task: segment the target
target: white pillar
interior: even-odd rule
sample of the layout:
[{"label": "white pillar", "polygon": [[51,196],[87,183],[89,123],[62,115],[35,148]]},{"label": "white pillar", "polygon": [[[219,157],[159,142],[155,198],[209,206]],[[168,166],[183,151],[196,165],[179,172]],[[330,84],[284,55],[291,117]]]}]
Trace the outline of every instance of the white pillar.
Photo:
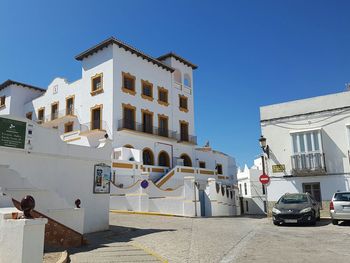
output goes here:
[{"label": "white pillar", "polygon": [[26,219],[12,219],[12,213],[14,212],[23,213],[14,208],[0,208],[0,263],[5,263],[9,262],[16,263],[33,263],[42,262],[43,260],[44,239],[45,225],[48,221],[46,218]]}]

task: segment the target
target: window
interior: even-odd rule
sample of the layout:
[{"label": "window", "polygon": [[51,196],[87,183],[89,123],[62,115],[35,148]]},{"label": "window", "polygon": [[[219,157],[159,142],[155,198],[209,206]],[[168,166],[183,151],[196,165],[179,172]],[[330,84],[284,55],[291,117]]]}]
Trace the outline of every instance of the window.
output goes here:
[{"label": "window", "polygon": [[164,88],[160,87],[158,87],[158,103],[162,105],[167,106],[169,105],[168,100],[168,90]]},{"label": "window", "polygon": [[72,132],[73,130],[73,128],[74,122],[67,122],[69,123],[65,123],[64,128],[65,133]]},{"label": "window", "polygon": [[179,96],[179,107],[180,111],[188,112],[188,98],[186,96],[180,95]]},{"label": "window", "polygon": [[149,148],[145,148],[143,151],[143,164],[148,165],[154,165],[154,157],[153,153]]},{"label": "window", "polygon": [[153,112],[151,112],[147,110],[141,110],[142,114],[142,126],[143,132],[153,134]]},{"label": "window", "polygon": [[67,98],[66,99],[66,115],[74,115],[74,96],[72,96]]},{"label": "window", "polygon": [[135,87],[135,80],[136,78],[132,75],[128,73],[122,72],[122,89],[123,91],[132,95],[134,95],[136,94]]},{"label": "window", "polygon": [[143,80],[141,80],[142,92],[142,93],[141,97],[148,100],[153,101],[153,84],[147,81]]},{"label": "window", "polygon": [[187,87],[191,87],[191,79],[189,75],[189,74],[186,73],[184,76],[184,85]]},{"label": "window", "polygon": [[206,168],[206,163],[203,161],[199,161],[199,168]]},{"label": "window", "polygon": [[309,131],[311,132],[296,133],[292,134],[293,150],[294,154],[300,153],[313,152],[317,152],[321,151],[321,136],[320,131]]},{"label": "window", "polygon": [[129,104],[123,104],[123,128],[134,130],[135,130],[135,121],[136,107],[133,106]]},{"label": "window", "polygon": [[246,205],[246,212],[250,211],[249,210],[249,204],[247,200],[245,201]]},{"label": "window", "polygon": [[303,183],[302,185],[304,194],[305,193],[309,193],[317,202],[321,203],[322,200],[321,195],[320,183],[318,182],[316,183]]},{"label": "window", "polygon": [[318,129],[317,131],[312,131],[296,133],[292,133],[292,146],[293,150],[292,161],[292,166],[293,172],[314,171],[318,172],[325,171],[325,167],[324,156],[322,152],[321,133]]},{"label": "window", "polygon": [[216,165],[217,173],[222,175],[223,174],[222,165],[223,164],[218,164]]},{"label": "window", "polygon": [[91,124],[90,126],[91,130],[98,130],[102,129],[102,106],[96,106],[92,108],[91,109]]},{"label": "window", "polygon": [[26,118],[30,120],[32,120],[32,112],[28,112],[27,114],[26,112]]},{"label": "window", "polygon": [[242,186],[243,185],[239,184],[239,194],[242,195]]},{"label": "window", "polygon": [[182,158],[184,162],[184,166],[192,167],[192,162],[190,157],[186,154],[183,154],[180,156],[181,160]]},{"label": "window", "polygon": [[174,74],[174,81],[180,84],[182,83],[182,78],[180,70],[176,69],[175,70],[173,74]]},{"label": "window", "polygon": [[38,110],[38,123],[43,123],[44,121],[45,108],[42,108]]},{"label": "window", "polygon": [[3,97],[0,97],[0,107],[4,107],[5,105],[5,101],[6,97],[5,96],[1,96]]},{"label": "window", "polygon": [[91,95],[93,96],[98,94],[102,92],[103,92],[103,74],[101,73],[99,74],[97,74],[91,78]]},{"label": "window", "polygon": [[170,167],[170,158],[167,152],[163,151],[162,150],[159,154],[158,159],[158,164],[159,166]]},{"label": "window", "polygon": [[168,137],[168,118],[167,116],[158,114],[158,134],[159,136]]},{"label": "window", "polygon": [[56,102],[52,104],[51,107],[51,120],[54,120],[58,118],[58,104],[59,106],[58,102]]},{"label": "window", "polygon": [[265,185],[262,184],[262,194],[265,195],[266,194]]},{"label": "window", "polygon": [[247,195],[247,185],[248,184],[244,183],[244,194]]}]

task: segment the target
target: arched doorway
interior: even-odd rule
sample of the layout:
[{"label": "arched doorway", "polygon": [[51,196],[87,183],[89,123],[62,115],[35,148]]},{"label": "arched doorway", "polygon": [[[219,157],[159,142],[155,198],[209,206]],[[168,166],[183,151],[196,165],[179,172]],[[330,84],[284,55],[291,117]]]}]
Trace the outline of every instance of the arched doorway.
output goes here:
[{"label": "arched doorway", "polygon": [[192,162],[190,157],[186,154],[183,154],[179,157],[184,160],[184,166],[192,167]]},{"label": "arched doorway", "polygon": [[143,164],[146,165],[154,165],[154,156],[152,150],[148,148],[145,148],[143,151]]},{"label": "arched doorway", "polygon": [[170,158],[167,152],[163,151],[161,151],[158,156],[158,164],[159,166],[170,167]]}]

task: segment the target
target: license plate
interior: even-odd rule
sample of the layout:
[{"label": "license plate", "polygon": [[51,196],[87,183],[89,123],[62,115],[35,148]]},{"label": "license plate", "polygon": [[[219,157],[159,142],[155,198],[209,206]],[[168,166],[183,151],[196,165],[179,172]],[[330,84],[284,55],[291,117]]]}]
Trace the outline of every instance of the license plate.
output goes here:
[{"label": "license plate", "polygon": [[297,219],[285,219],[284,222],[287,223],[297,223]]}]

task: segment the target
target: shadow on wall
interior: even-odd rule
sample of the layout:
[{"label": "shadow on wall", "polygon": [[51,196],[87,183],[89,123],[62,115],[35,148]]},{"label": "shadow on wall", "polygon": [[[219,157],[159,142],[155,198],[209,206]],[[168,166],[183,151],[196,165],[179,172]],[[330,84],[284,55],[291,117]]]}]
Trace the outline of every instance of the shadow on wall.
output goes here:
[{"label": "shadow on wall", "polygon": [[[277,158],[273,151],[270,149],[269,150],[269,154],[270,158],[268,158],[274,162],[274,163],[278,165],[282,165],[278,159]],[[289,174],[285,171],[283,172],[284,176],[288,176]],[[269,171],[269,173],[272,173],[272,171]]]},{"label": "shadow on wall", "polygon": [[343,159],[347,157],[346,156],[337,145],[328,135],[325,131],[322,134],[322,138],[323,150],[325,154],[325,161],[327,172],[328,173],[344,173],[344,168]]}]

